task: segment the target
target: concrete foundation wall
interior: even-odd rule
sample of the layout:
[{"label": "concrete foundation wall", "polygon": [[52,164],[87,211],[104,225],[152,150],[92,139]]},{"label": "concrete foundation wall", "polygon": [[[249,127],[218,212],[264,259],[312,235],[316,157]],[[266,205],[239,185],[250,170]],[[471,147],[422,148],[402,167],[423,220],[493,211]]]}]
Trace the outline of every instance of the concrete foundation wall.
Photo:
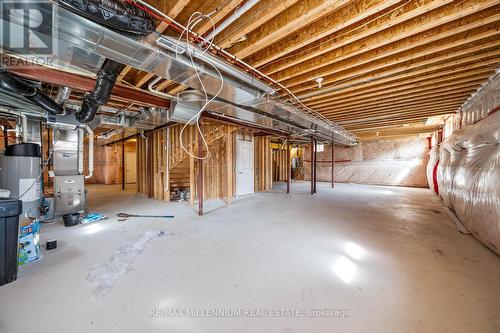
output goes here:
[{"label": "concrete foundation wall", "polygon": [[[428,157],[428,142],[427,138],[417,139],[386,140],[380,141],[364,142],[354,147],[343,147],[335,146],[335,165],[334,170],[336,182],[347,182],[364,184],[393,185],[419,187],[427,187],[426,168]],[[331,181],[331,145],[324,145],[324,152],[317,152],[317,181]],[[304,172],[306,180],[310,180],[310,148],[308,144],[305,148]]]},{"label": "concrete foundation wall", "polygon": [[[443,204],[448,207],[469,231],[472,235],[498,255],[500,254],[500,112],[490,112],[488,116],[475,124],[460,130],[432,149],[430,162],[428,167],[431,186],[443,200]],[[477,106],[478,110],[483,107]]]}]

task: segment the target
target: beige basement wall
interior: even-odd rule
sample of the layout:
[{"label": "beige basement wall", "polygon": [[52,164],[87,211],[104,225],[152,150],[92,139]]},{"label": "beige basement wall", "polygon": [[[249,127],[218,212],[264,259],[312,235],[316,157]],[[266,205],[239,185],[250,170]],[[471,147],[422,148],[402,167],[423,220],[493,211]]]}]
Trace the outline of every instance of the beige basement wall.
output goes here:
[{"label": "beige basement wall", "polygon": [[[427,138],[420,139],[404,139],[363,142],[353,147],[345,147],[335,146],[335,181],[365,184],[405,186],[418,187],[428,187],[426,172],[429,148]],[[324,152],[317,152],[317,181],[331,181],[331,145],[324,145]],[[305,148],[304,160],[305,178],[310,180],[310,148],[308,144]]]}]

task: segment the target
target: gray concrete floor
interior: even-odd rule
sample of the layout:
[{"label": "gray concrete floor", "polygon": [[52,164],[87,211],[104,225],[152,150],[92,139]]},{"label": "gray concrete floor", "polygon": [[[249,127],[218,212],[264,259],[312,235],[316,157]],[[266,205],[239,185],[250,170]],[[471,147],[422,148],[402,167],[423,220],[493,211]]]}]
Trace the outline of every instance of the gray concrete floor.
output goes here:
[{"label": "gray concrete floor", "polygon": [[[470,236],[460,234],[442,209],[440,200],[427,189],[404,188],[338,184],[333,191],[327,184],[319,184],[317,196],[307,195],[309,183],[292,184],[293,195],[281,194],[282,185],[272,191],[249,196],[234,202],[229,209],[217,202],[206,203],[212,212],[200,218],[186,203],[165,203],[136,195],[131,190],[123,192],[116,186],[90,186],[90,211],[106,213],[111,218],[103,222],[66,228],[60,224],[43,225],[41,240],[57,238],[59,245],[58,249],[48,252],[43,249],[41,260],[21,267],[17,281],[0,288],[0,333],[35,332],[385,332],[500,332],[500,259]],[[115,213],[175,214],[175,220],[138,218],[119,221]],[[315,317],[308,317],[310,309],[339,309],[345,312],[314,312]],[[211,316],[209,310],[225,309],[226,316]],[[97,280],[91,278],[94,273],[101,274]],[[157,236],[163,230],[166,237]]]}]

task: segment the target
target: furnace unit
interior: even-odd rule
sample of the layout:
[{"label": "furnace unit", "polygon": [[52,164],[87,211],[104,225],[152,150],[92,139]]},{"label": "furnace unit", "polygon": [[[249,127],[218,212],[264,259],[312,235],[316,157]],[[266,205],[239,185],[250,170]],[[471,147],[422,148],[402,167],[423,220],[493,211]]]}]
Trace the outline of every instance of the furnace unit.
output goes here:
[{"label": "furnace unit", "polygon": [[82,174],[83,158],[83,133],[81,129],[69,129],[59,128],[54,130],[53,139],[53,161],[54,183],[54,213],[55,217],[61,217],[62,215],[74,213],[84,213],[86,200],[84,184],[84,175]]}]

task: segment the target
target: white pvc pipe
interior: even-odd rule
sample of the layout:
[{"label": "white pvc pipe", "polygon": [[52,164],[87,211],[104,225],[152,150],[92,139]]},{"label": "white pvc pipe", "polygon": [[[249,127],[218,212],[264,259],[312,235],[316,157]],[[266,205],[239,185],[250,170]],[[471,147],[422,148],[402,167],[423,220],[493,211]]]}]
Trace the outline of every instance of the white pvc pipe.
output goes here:
[{"label": "white pvc pipe", "polygon": [[258,0],[248,0],[244,5],[239,8],[230,16],[225,20],[210,33],[205,37],[208,40],[210,40],[220,33],[223,30],[236,20],[241,17],[241,15],[248,11],[250,9],[260,1]]},{"label": "white pvc pipe", "polygon": [[19,113],[19,117],[21,118],[22,132],[23,143],[29,142],[28,141],[28,132],[27,117],[25,114],[21,113]]},{"label": "white pvc pipe", "polygon": [[80,175],[83,174],[84,170],[84,158],[83,154],[84,140],[84,135],[83,130],[82,128],[78,128],[78,172]]},{"label": "white pvc pipe", "polygon": [[83,125],[86,130],[88,134],[89,140],[89,150],[88,165],[88,169],[89,173],[84,177],[87,179],[91,178],[93,176],[94,166],[94,133],[92,129],[87,125]]},{"label": "white pvc pipe", "polygon": [[148,90],[152,93],[160,97],[163,97],[170,100],[176,100],[176,97],[173,95],[159,91],[159,90],[153,88],[159,81],[163,79],[162,77],[158,77],[152,81],[148,84]]}]

